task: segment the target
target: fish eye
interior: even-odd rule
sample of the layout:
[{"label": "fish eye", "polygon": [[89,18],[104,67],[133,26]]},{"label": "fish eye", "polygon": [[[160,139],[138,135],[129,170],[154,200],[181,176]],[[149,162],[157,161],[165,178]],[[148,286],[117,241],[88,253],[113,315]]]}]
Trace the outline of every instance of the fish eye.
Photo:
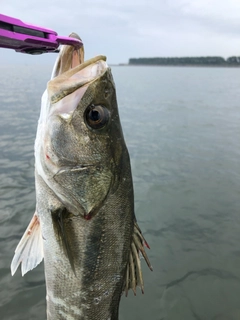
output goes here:
[{"label": "fish eye", "polygon": [[85,118],[88,125],[89,126],[94,129],[99,129],[104,127],[107,123],[109,119],[109,112],[107,108],[101,105],[92,105],[88,106],[85,112]]}]

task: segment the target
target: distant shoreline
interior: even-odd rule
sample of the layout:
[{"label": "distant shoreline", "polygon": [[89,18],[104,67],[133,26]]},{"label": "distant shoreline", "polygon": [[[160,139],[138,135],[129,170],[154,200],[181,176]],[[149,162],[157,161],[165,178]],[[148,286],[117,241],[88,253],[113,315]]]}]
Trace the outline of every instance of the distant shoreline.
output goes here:
[{"label": "distant shoreline", "polygon": [[225,67],[223,68],[230,67],[240,67],[240,57],[234,56],[229,57],[226,59],[220,56],[207,56],[201,57],[163,57],[141,58],[130,58],[127,64],[123,63],[119,63],[119,66],[155,66],[153,67],[160,66],[166,66],[187,67]]},{"label": "distant shoreline", "polygon": [[110,64],[110,66],[125,67],[196,67],[200,68],[203,67],[212,68],[239,68],[240,66],[240,65],[220,65],[222,64],[216,65],[208,65],[210,64],[202,65],[185,64],[171,65],[163,65],[155,64],[157,65],[145,64],[125,64],[122,63],[118,64]]}]

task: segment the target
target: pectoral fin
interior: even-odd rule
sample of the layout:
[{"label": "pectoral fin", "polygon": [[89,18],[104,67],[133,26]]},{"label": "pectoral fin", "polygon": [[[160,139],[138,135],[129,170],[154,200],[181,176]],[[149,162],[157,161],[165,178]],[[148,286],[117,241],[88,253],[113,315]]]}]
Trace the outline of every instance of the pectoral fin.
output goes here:
[{"label": "pectoral fin", "polygon": [[11,266],[11,272],[13,276],[21,263],[22,276],[34,268],[42,261],[43,257],[43,247],[41,230],[40,223],[38,217],[35,212],[31,221],[19,243],[15,251],[15,254],[12,261]]},{"label": "pectoral fin", "polygon": [[123,289],[123,290],[125,290],[126,297],[129,289],[133,289],[134,295],[136,295],[136,287],[139,286],[144,294],[144,288],[142,272],[141,268],[140,253],[143,256],[147,264],[151,271],[153,270],[144,248],[144,244],[148,249],[149,247],[146,241],[143,236],[141,231],[135,220],[134,227],[133,237],[130,250],[129,262],[127,266],[125,283]]},{"label": "pectoral fin", "polygon": [[55,228],[56,235],[59,241],[59,243],[69,261],[69,262],[74,273],[75,275],[74,259],[74,255],[71,248],[70,241],[70,237],[74,235],[71,233],[70,235],[69,230],[69,222],[70,224],[72,214],[65,208],[60,208],[55,211],[51,212],[52,214],[53,224],[54,230]]}]

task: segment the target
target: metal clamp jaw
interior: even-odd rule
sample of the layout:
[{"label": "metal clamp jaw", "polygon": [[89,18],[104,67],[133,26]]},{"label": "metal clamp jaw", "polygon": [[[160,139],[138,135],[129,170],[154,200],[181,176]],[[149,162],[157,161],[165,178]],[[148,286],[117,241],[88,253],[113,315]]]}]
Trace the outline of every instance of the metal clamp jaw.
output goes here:
[{"label": "metal clamp jaw", "polygon": [[69,37],[62,37],[58,36],[56,32],[52,30],[28,24],[25,23],[18,19],[13,18],[5,15],[0,14],[0,48],[4,48],[13,49],[18,52],[26,53],[34,55],[39,54],[51,52],[58,52],[58,47],[62,44],[67,45],[71,45],[79,49],[83,44],[81,40]]}]

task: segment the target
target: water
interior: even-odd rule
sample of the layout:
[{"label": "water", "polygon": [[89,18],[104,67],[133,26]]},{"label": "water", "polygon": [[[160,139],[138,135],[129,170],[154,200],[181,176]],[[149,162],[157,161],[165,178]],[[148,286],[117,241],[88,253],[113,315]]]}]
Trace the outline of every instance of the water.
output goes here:
[{"label": "water", "polygon": [[[215,68],[151,67],[113,67],[112,69],[117,88],[119,106],[122,124],[131,159],[135,191],[136,214],[142,230],[151,248],[148,253],[155,272],[150,272],[144,264],[145,294],[138,293],[136,298],[130,293],[128,298],[122,297],[120,311],[120,320],[240,320],[240,168],[239,164],[240,152],[240,69]],[[34,173],[33,147],[40,106],[40,98],[51,72],[51,67],[15,66],[0,66],[0,151],[0,314],[2,320],[45,320],[45,284],[42,264],[22,278],[19,271],[12,279],[9,267],[16,245],[30,220],[35,208]]]}]

